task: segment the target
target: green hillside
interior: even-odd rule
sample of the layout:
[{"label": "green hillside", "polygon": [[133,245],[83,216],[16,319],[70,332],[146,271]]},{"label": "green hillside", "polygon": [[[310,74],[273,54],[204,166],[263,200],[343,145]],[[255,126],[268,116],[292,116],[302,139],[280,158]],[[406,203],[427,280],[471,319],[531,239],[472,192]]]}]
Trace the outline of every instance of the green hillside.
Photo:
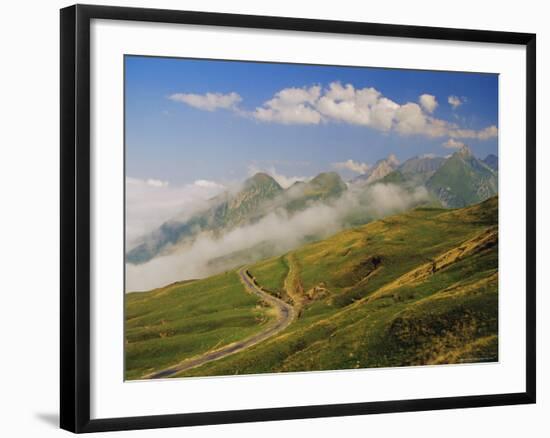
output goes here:
[{"label": "green hillside", "polygon": [[483,162],[474,157],[466,146],[455,153],[441,165],[441,166],[430,178],[426,183],[427,188],[438,197],[445,206],[456,208],[457,207],[462,207],[480,202],[498,193],[498,177],[496,172]]},{"label": "green hillside", "polygon": [[268,210],[265,204],[269,201],[275,198],[283,192],[281,186],[270,176],[264,173],[257,173],[252,177],[245,181],[243,189],[235,195],[230,197],[228,201],[216,209],[215,220],[212,228],[226,229],[241,225],[262,216]]},{"label": "green hillside", "polygon": [[318,201],[327,201],[338,197],[347,190],[346,184],[336,172],[324,172],[307,182],[299,182],[288,188],[284,196],[280,200],[279,205],[291,213],[302,210],[308,206],[311,202]]},{"label": "green hillside", "polygon": [[421,186],[425,186],[431,197],[430,205],[436,205],[453,208],[464,207],[481,202],[497,194],[498,190],[498,173],[484,162],[474,157],[469,149],[465,146],[447,159],[440,157],[415,157],[408,160],[396,169],[376,182],[387,184],[393,184],[408,190]]},{"label": "green hillside", "polygon": [[[175,376],[227,375],[272,372],[402,366],[426,364],[494,361],[498,359],[498,198],[494,197],[480,204],[457,210],[419,208],[341,232],[328,239],[306,245],[283,256],[269,259],[247,267],[258,284],[266,291],[292,304],[298,316],[283,332],[241,352],[181,372]],[[139,376],[146,369],[157,368],[162,364],[153,361],[166,349],[174,352],[183,341],[201,339],[202,332],[192,329],[180,335],[179,340],[158,336],[150,340],[149,351],[157,352],[138,360],[141,341],[134,338],[135,362],[129,361],[128,376]],[[165,294],[170,304],[153,303],[155,291],[141,296],[141,306],[153,306],[157,320],[164,319],[164,311],[183,321],[172,324],[189,324],[185,305],[176,312],[176,304],[184,297],[169,289]],[[234,278],[228,273],[183,286],[189,299],[197,285],[202,285],[204,293],[211,282],[217,281],[216,301],[205,300],[203,312],[216,321],[217,306],[224,300],[223,278]],[[259,328],[251,320],[267,317],[251,299],[246,327],[236,330],[220,322],[219,330],[239,336]],[[139,314],[135,302],[128,300],[127,315]],[[239,296],[237,279],[230,288],[233,297]],[[140,330],[140,320],[132,322],[133,330]],[[150,331],[157,334],[161,328],[157,325]],[[200,352],[212,347],[202,343]]]},{"label": "green hillside", "polygon": [[249,336],[263,329],[274,318],[271,310],[267,308],[254,296],[245,292],[236,272],[227,272],[207,279],[177,283],[145,293],[140,292],[125,294],[125,345],[126,379],[135,379],[201,353]]}]

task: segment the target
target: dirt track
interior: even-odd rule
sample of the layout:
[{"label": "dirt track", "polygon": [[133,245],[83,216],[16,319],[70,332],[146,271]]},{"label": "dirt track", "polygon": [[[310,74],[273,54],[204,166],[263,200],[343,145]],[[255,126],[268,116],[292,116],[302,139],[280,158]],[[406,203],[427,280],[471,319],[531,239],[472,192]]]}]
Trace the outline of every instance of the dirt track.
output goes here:
[{"label": "dirt track", "polygon": [[209,351],[193,358],[187,359],[178,364],[162,370],[147,375],[142,378],[147,379],[157,379],[170,377],[180,372],[203,365],[203,364],[217,360],[247,349],[276,335],[286,328],[295,319],[295,311],[293,307],[287,303],[261,290],[248,275],[244,267],[238,271],[238,275],[249,292],[253,293],[259,297],[277,311],[277,318],[275,322],[271,324],[263,331],[241,341],[232,343],[215,350]]}]

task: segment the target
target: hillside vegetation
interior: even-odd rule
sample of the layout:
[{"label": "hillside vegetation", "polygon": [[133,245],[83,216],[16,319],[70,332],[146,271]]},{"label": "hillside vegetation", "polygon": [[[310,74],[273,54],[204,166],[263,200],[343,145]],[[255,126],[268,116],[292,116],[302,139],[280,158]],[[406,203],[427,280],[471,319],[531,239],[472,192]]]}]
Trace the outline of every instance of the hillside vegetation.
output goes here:
[{"label": "hillside vegetation", "polygon": [[125,345],[126,379],[135,379],[159,370],[186,359],[252,335],[263,329],[274,317],[269,308],[263,306],[258,298],[245,292],[243,286],[235,272],[229,272],[204,279],[178,283],[144,293],[140,292],[126,294],[125,314]]},{"label": "hillside vegetation", "polygon": [[[283,332],[246,350],[179,373],[177,377],[359,368],[493,361],[498,359],[498,197],[493,197],[484,202],[463,209],[419,208],[341,232],[328,239],[308,244],[286,254],[248,266],[249,272],[264,290],[295,306],[297,317]],[[209,349],[217,343],[248,336],[267,322],[269,313],[240,285],[233,271],[218,276],[143,294],[130,294],[127,305],[128,378],[143,376],[149,370]],[[161,320],[169,320],[172,327],[182,327],[172,335],[161,337]],[[197,312],[209,321],[204,325],[196,324]],[[148,321],[148,330],[142,327]],[[232,325],[234,319],[240,323]]]}]

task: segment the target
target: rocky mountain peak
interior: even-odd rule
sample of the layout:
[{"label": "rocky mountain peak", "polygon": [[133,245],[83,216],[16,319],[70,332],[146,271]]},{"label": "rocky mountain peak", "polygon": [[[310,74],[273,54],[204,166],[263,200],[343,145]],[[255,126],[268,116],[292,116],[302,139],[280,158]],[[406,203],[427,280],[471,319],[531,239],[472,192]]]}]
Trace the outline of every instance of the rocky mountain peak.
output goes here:
[{"label": "rocky mountain peak", "polygon": [[397,158],[394,154],[390,154],[386,159],[379,160],[366,174],[360,176],[359,178],[366,180],[367,183],[371,183],[381,179],[393,171],[399,166],[399,162]]},{"label": "rocky mountain peak", "polygon": [[244,182],[244,187],[245,189],[261,187],[263,186],[268,187],[272,187],[277,189],[282,189],[275,179],[266,173],[258,172]]},{"label": "rocky mountain peak", "polygon": [[394,155],[393,153],[389,155],[386,160],[389,165],[397,167],[400,163],[395,154]]},{"label": "rocky mountain peak", "polygon": [[467,145],[463,145],[454,155],[455,155],[462,158],[468,158],[473,156],[473,154],[471,150]]}]

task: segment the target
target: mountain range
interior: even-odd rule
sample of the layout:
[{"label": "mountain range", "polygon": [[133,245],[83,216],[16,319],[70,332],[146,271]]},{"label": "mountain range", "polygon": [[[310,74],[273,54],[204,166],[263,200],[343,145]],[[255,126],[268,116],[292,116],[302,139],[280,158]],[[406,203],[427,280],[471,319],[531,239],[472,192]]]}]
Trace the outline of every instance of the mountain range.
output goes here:
[{"label": "mountain range", "polygon": [[429,190],[437,196],[444,206],[453,208],[462,207],[478,203],[498,193],[498,173],[482,161],[473,156],[469,148],[465,146],[441,164],[438,170],[426,181],[426,185]]},{"label": "mountain range", "polygon": [[126,256],[127,262],[137,264],[147,262],[172,245],[191,240],[202,232],[209,232],[216,236],[242,225],[254,223],[275,209],[283,209],[290,214],[303,210],[315,202],[327,202],[337,198],[347,190],[347,186],[338,173],[332,172],[321,173],[307,182],[297,182],[285,190],[270,175],[260,172],[245,181],[240,191],[236,193],[225,193],[211,200],[212,206],[184,221],[173,220],[166,222],[145,238],[143,242],[129,251]]},{"label": "mountain range", "polygon": [[374,166],[365,173],[358,176],[351,181],[354,182],[364,182],[368,184],[374,182],[383,178],[395,170],[399,167],[399,162],[397,158],[394,154],[390,154],[386,159],[382,159],[376,162]]},{"label": "mountain range", "polygon": [[[132,264],[144,263],[176,246],[190,242],[203,232],[218,237],[238,227],[256,223],[274,210],[282,209],[289,217],[310,207],[319,204],[331,206],[347,192],[361,193],[378,184],[393,185],[410,192],[423,187],[431,198],[424,201],[432,205],[449,208],[459,208],[478,203],[496,195],[498,191],[498,158],[491,154],[484,160],[477,159],[468,147],[464,146],[449,157],[439,157],[430,155],[414,157],[401,164],[393,154],[377,163],[365,173],[345,183],[336,172],[321,173],[309,181],[298,181],[285,190],[276,180],[266,173],[258,173],[246,180],[239,191],[235,193],[226,192],[210,200],[210,207],[183,221],[175,219],[165,222],[159,228],[143,238],[142,242],[127,252],[126,261]],[[373,219],[367,216],[359,209],[351,225],[357,225],[368,222]],[[370,198],[358,196],[356,202],[372,202]]]},{"label": "mountain range", "polygon": [[394,170],[378,180],[378,182],[398,184],[402,186],[411,186],[424,185],[432,195],[440,202],[443,207],[452,208],[459,208],[478,203],[498,194],[498,158],[491,154],[484,160],[477,159],[466,145],[464,146],[447,158],[432,156],[415,157],[408,160]]}]

